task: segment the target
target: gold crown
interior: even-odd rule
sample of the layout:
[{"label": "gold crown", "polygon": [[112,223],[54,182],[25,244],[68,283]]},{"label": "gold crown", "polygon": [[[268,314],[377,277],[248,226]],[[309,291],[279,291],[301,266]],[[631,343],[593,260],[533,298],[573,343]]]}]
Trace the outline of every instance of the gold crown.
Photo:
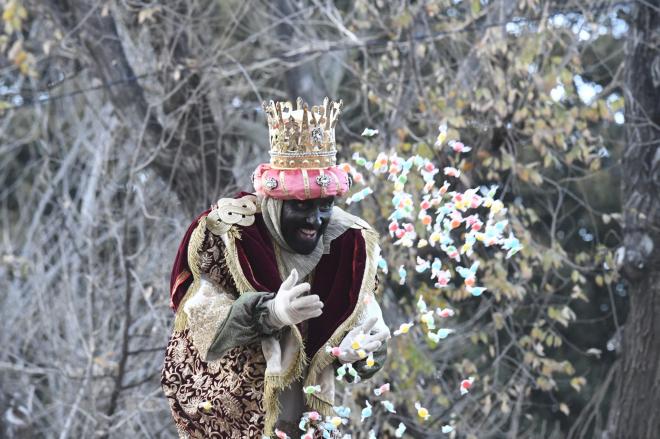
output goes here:
[{"label": "gold crown", "polygon": [[335,127],[343,105],[342,101],[336,102],[325,98],[322,106],[313,106],[310,110],[305,102],[299,97],[296,102],[295,110],[290,102],[264,102],[262,106],[266,114],[269,127],[271,166],[278,169],[296,169],[303,168],[307,169],[324,168],[336,165]]}]

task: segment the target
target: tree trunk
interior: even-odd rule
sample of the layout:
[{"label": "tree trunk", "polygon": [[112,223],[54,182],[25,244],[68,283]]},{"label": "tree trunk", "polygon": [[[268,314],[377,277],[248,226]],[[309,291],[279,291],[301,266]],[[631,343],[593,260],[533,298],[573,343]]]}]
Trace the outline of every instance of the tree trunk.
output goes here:
[{"label": "tree trunk", "polygon": [[657,7],[638,3],[635,9],[626,49],[625,96],[626,135],[628,144],[622,160],[623,174],[622,188],[624,204],[623,208],[624,244],[619,258],[622,274],[629,284],[630,310],[624,330],[621,357],[621,366],[611,411],[609,432],[613,438],[656,438],[660,433],[660,295],[660,13]]},{"label": "tree trunk", "polygon": [[[161,75],[168,88],[165,112],[184,109],[184,114],[174,129],[166,130],[156,117],[156,111],[148,105],[143,89],[126,55],[122,39],[118,32],[115,18],[90,0],[68,0],[54,3],[52,7],[62,26],[78,37],[80,45],[86,49],[90,67],[95,74],[107,87],[108,95],[118,114],[134,135],[137,146],[146,145],[145,150],[153,151],[157,147],[159,153],[153,156],[149,163],[150,168],[168,184],[186,210],[193,214],[222,195],[231,195],[234,181],[231,169],[234,163],[233,153],[220,142],[217,124],[211,113],[206,89],[201,77],[202,73],[184,72],[182,78],[183,86],[170,83],[171,71],[163,71]],[[167,48],[178,60],[190,55],[185,38],[179,37],[174,46]],[[189,11],[180,11],[183,15]]]}]

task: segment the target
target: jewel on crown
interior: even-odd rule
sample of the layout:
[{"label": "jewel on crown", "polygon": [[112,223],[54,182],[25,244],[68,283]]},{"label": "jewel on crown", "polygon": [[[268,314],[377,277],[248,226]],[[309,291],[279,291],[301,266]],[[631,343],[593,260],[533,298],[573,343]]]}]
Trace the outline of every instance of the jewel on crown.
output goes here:
[{"label": "jewel on crown", "polygon": [[331,101],[326,97],[322,105],[310,107],[299,97],[296,102],[295,110],[290,102],[264,102],[262,105],[266,115],[269,127],[271,166],[278,169],[294,169],[298,168],[315,169],[321,169],[336,165],[335,127],[343,105],[342,101],[337,102]]}]

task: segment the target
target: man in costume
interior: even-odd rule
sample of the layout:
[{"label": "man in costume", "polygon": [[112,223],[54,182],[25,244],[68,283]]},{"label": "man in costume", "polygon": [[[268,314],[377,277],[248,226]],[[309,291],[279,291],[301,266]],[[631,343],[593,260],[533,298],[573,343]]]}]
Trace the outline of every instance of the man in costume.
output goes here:
[{"label": "man in costume", "polygon": [[[350,362],[361,377],[366,379],[381,368],[386,356],[386,340],[390,335],[375,297],[377,286],[378,235],[365,221],[334,206],[334,199],[348,193],[350,177],[336,166],[335,128],[342,104],[325,99],[323,105],[308,108],[299,97],[295,111],[289,102],[264,104],[270,132],[270,163],[259,165],[253,175],[255,194],[241,193],[235,198],[222,198],[189,226],[177,254],[171,278],[171,305],[176,314],[174,330],[167,348],[161,382],[181,438],[247,438],[273,435],[275,427],[297,438],[302,433],[296,428],[303,412],[312,410],[330,416],[334,404],[335,368]],[[373,354],[373,365],[364,361],[367,354]]]}]

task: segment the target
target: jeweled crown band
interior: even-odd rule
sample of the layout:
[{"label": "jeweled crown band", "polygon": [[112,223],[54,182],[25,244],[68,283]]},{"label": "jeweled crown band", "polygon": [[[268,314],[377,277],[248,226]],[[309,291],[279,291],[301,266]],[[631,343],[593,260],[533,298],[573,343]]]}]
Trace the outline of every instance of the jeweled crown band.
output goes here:
[{"label": "jeweled crown band", "polygon": [[337,102],[331,101],[326,96],[322,106],[314,106],[310,109],[300,98],[297,99],[295,111],[290,102],[278,102],[262,103],[269,124],[271,166],[275,169],[320,169],[335,166],[336,160],[335,127],[343,105],[341,100]]},{"label": "jeweled crown band", "polygon": [[337,166],[321,169],[280,169],[274,168],[269,164],[260,164],[253,174],[253,182],[256,193],[279,199],[297,199],[302,200],[327,197],[328,196],[343,196],[350,190],[350,180],[347,174]]}]

